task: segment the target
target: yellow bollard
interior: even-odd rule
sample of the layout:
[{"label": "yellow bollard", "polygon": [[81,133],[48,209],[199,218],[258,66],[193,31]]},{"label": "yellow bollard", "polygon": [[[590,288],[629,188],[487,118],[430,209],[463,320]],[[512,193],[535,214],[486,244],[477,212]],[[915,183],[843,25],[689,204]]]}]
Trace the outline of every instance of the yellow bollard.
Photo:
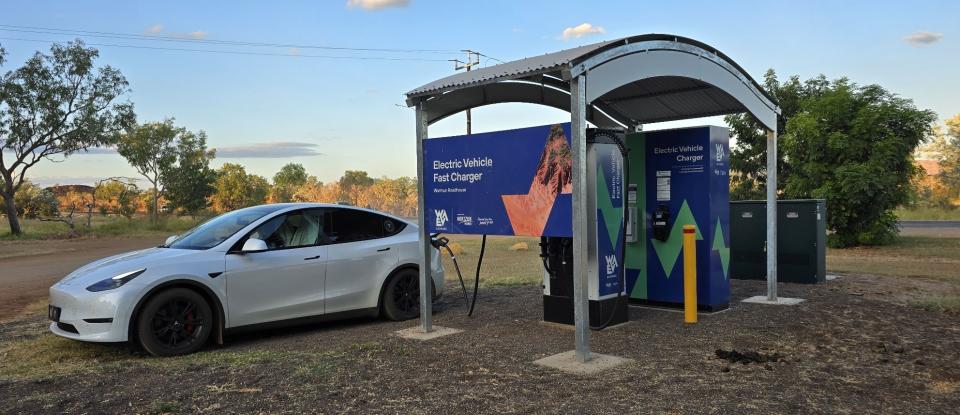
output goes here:
[{"label": "yellow bollard", "polygon": [[683,246],[684,268],[683,282],[684,290],[684,317],[685,323],[697,323],[697,290],[696,285],[697,281],[696,270],[696,255],[695,238],[696,228],[692,225],[684,225],[683,230]]}]

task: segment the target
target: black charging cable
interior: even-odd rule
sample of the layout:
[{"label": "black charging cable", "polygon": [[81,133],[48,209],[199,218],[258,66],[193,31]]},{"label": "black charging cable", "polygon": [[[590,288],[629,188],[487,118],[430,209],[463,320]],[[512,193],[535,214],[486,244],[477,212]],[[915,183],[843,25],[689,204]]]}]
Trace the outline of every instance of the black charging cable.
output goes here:
[{"label": "black charging cable", "polygon": [[441,234],[438,233],[431,236],[431,243],[436,249],[445,248],[449,255],[453,263],[458,276],[459,281],[462,288],[465,301],[469,301],[468,295],[458,262],[454,253],[449,246],[449,239],[445,237],[437,237]]},{"label": "black charging cable", "polygon": [[468,315],[472,317],[478,295],[479,279],[481,267],[485,251],[486,239],[487,235],[483,235],[480,252],[477,265],[473,290],[473,297],[472,302],[468,296],[466,286],[458,263],[455,255],[449,245],[449,239],[444,237],[438,237],[440,233],[431,235],[431,244],[437,249],[444,248],[449,254],[454,265],[464,294],[465,300],[470,303]]},{"label": "black charging cable", "polygon": [[475,277],[473,297],[468,314],[468,317],[472,317],[477,298],[479,283],[479,279],[481,267],[484,255],[487,235],[483,234],[480,252],[477,265]]}]

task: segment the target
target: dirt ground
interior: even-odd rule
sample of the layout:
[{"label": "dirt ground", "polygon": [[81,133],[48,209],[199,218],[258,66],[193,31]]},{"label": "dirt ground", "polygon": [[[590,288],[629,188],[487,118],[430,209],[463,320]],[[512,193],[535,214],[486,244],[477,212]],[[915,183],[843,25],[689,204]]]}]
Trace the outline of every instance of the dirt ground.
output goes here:
[{"label": "dirt ground", "polygon": [[30,303],[46,297],[50,286],[74,270],[94,260],[118,253],[159,245],[164,241],[164,237],[140,237],[134,238],[76,239],[39,241],[0,241],[0,321],[17,313]]},{"label": "dirt ground", "polygon": [[[763,281],[732,281],[733,299],[730,310],[702,317],[697,325],[684,325],[678,312],[631,308],[631,323],[592,334],[594,351],[633,359],[632,363],[595,376],[575,376],[531,364],[536,359],[573,349],[573,331],[542,324],[539,286],[497,287],[482,291],[474,317],[468,319],[462,294],[452,284],[436,308],[435,324],[465,330],[461,333],[423,342],[398,338],[393,333],[416,323],[359,320],[230,337],[226,345],[182,358],[157,360],[119,346],[90,345],[59,339],[44,332],[45,323],[39,312],[0,325],[0,413],[13,413],[674,413],[955,413],[960,405],[960,328],[955,315],[927,311],[904,305],[912,296],[939,289],[940,282],[844,274],[840,279],[816,286],[780,284],[781,295],[807,299],[800,306],[788,307],[739,303],[740,299],[764,292]],[[732,363],[717,357],[717,350],[761,353],[779,361],[764,363]]]}]

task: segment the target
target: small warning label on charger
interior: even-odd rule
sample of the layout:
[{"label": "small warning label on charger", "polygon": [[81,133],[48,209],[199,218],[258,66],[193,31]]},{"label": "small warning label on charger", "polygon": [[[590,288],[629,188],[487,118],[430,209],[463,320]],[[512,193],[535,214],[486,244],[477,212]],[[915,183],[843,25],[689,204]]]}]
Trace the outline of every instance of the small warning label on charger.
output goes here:
[{"label": "small warning label on charger", "polygon": [[657,201],[669,201],[671,196],[670,185],[670,179],[671,171],[667,170],[658,170],[656,173],[656,178],[657,188],[656,193]]}]

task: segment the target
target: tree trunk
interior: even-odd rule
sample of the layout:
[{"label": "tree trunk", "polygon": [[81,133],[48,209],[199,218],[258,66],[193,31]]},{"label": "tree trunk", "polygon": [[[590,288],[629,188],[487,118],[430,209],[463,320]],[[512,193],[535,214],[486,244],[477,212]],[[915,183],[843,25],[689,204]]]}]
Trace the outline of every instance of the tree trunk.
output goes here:
[{"label": "tree trunk", "polygon": [[153,216],[154,222],[156,222],[159,216],[159,209],[158,204],[159,196],[158,191],[156,187],[154,187],[153,198]]},{"label": "tree trunk", "polygon": [[17,214],[17,210],[15,204],[13,194],[8,194],[4,190],[3,197],[6,208],[6,214],[8,215],[8,219],[11,233],[18,236],[22,234],[22,231]]}]

